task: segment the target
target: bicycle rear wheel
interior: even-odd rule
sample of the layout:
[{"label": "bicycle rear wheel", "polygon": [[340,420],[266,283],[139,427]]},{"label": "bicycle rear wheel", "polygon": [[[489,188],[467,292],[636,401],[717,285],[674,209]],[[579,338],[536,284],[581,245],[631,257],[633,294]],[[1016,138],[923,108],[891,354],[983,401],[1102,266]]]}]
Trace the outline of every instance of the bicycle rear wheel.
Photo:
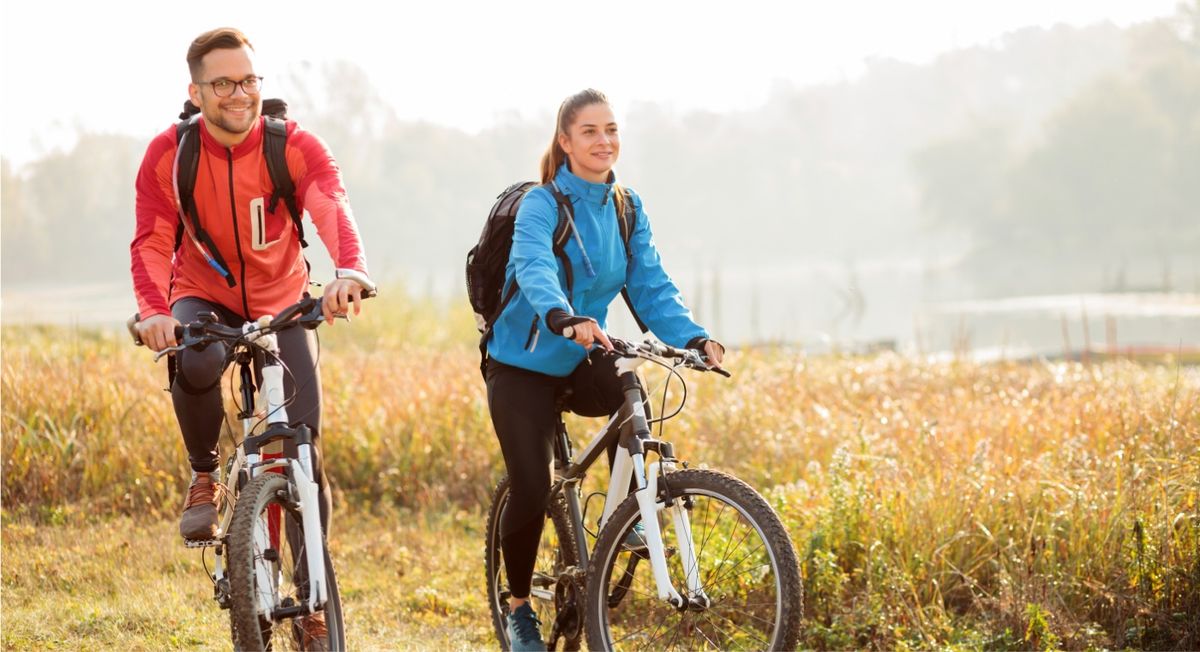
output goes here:
[{"label": "bicycle rear wheel", "polygon": [[[667,475],[659,481],[667,485],[675,507],[664,505],[660,494],[657,514],[667,556],[668,573],[674,589],[689,598],[683,545],[690,537],[695,551],[697,577],[704,596],[682,611],[659,598],[650,562],[644,551],[630,551],[624,543],[641,516],[634,495],[621,502],[601,531],[588,570],[586,626],[589,649],[777,650],[794,649],[798,641],[802,604],[801,582],[794,547],[777,515],[757,492],[732,476],[710,470],[685,470]],[[685,510],[691,527],[680,538],[673,519],[675,509]]]},{"label": "bicycle rear wheel", "polygon": [[[231,594],[231,618],[235,648],[241,650],[345,650],[345,631],[336,577],[326,545],[319,551],[305,550],[303,523],[297,505],[290,499],[288,478],[280,473],[267,472],[254,479],[239,494],[228,538],[228,559]],[[310,554],[323,554],[328,598],[322,610],[313,616],[324,618],[326,635],[312,640],[302,632],[302,617],[275,622],[269,613],[263,613],[261,604],[268,601],[274,609],[294,607],[307,601],[309,587],[306,556]],[[308,623],[311,632],[313,624],[310,619]]]},{"label": "bicycle rear wheel", "polygon": [[[559,493],[548,507],[547,514],[552,524],[544,528],[535,565],[531,590],[531,605],[542,621],[548,649],[556,649],[560,640],[563,650],[578,650],[582,639],[583,587],[571,578],[563,576],[563,571],[571,567],[578,567],[576,540],[565,498]],[[510,595],[507,573],[504,566],[500,540],[500,518],[510,496],[510,479],[505,475],[494,489],[487,522],[485,554],[489,605],[496,637],[503,650],[511,649],[507,631],[508,602]]]}]

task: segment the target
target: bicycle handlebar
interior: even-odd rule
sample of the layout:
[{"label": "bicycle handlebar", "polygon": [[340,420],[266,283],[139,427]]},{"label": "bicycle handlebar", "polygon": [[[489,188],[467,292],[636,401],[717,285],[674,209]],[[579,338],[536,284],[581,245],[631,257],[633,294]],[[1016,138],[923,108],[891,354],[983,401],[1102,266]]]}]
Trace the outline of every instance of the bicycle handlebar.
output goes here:
[{"label": "bicycle handlebar", "polygon": [[681,349],[659,342],[648,340],[639,343],[635,343],[611,336],[609,338],[613,345],[615,354],[627,357],[671,358],[680,361],[683,365],[695,370],[714,372],[728,378],[732,376],[730,372],[720,367],[708,365],[706,356],[693,349]]},{"label": "bicycle handlebar", "polygon": [[[196,321],[175,327],[174,335],[178,345],[166,350],[176,351],[220,340],[237,340],[253,334],[256,338],[266,334],[277,332],[297,325],[311,329],[316,328],[324,319],[322,311],[322,298],[307,297],[283,310],[274,317],[265,316],[256,321],[252,326],[236,328],[220,323],[214,313],[206,313]],[[135,345],[140,346],[144,345],[135,327],[140,320],[140,314],[136,313],[127,320],[126,325]],[[373,286],[370,291],[362,293],[364,299],[376,295]]]}]

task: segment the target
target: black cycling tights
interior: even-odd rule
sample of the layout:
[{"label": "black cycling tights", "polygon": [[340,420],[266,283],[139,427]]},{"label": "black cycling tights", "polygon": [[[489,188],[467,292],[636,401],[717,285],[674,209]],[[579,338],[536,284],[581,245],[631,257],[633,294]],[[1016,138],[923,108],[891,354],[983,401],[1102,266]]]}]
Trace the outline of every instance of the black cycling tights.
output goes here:
[{"label": "black cycling tights", "polygon": [[[202,351],[188,349],[175,353],[177,370],[171,390],[175,411],[188,452],[192,470],[200,472],[215,471],[219,463],[218,442],[224,415],[220,380],[227,347],[215,342]],[[280,356],[286,369],[283,375],[285,396],[295,398],[286,406],[291,425],[303,423],[309,426],[314,435],[315,465],[314,472],[318,479],[323,526],[327,527],[330,507],[319,449],[321,392],[319,372],[316,365],[317,347],[315,332],[294,326],[277,334]],[[192,297],[179,299],[172,307],[173,317],[184,324],[196,320],[201,313],[215,312],[222,324],[238,327],[246,321],[223,306]]]},{"label": "black cycling tights", "polygon": [[[557,424],[556,398],[569,389],[566,407],[578,414],[591,417],[608,416],[621,406],[623,397],[611,356],[601,356],[594,350],[589,363],[585,360],[568,377],[560,378],[514,367],[489,359],[486,373],[489,407],[511,483],[509,500],[500,520],[501,546],[512,595],[520,599],[528,596],[551,484],[550,465],[553,460],[553,442]],[[615,443],[609,450],[610,465],[616,450]]]}]

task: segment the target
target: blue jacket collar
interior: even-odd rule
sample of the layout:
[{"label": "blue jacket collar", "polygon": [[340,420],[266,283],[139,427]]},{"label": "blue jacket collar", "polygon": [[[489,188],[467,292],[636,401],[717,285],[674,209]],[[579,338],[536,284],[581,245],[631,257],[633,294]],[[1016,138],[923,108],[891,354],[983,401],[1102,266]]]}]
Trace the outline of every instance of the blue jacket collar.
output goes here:
[{"label": "blue jacket collar", "polygon": [[611,197],[615,181],[615,173],[610,172],[609,181],[602,184],[592,183],[577,176],[570,171],[568,162],[564,161],[556,173],[555,180],[559,188],[564,194],[577,196],[586,201],[603,204]]}]

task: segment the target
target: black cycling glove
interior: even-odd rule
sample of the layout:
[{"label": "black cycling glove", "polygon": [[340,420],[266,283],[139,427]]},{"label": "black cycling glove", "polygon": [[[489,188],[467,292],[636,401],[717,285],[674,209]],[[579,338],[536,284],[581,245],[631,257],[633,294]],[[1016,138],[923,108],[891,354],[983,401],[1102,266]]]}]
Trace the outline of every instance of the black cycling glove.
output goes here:
[{"label": "black cycling glove", "polygon": [[562,335],[564,331],[568,326],[572,327],[584,323],[594,321],[590,317],[574,316],[559,308],[551,308],[546,315],[546,325],[551,332],[557,335]]},{"label": "black cycling glove", "polygon": [[718,341],[707,338],[702,336],[698,336],[689,341],[686,345],[685,348],[696,350],[703,355],[706,354],[705,347],[707,343],[711,341],[720,348],[722,355],[726,354],[726,347]]}]

